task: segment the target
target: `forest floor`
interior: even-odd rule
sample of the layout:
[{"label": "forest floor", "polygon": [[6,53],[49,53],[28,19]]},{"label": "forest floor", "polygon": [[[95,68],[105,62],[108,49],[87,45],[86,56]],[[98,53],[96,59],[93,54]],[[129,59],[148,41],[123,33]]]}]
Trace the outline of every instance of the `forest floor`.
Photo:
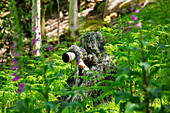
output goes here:
[{"label": "forest floor", "polygon": [[[47,39],[51,39],[55,40],[58,35],[58,14],[56,12],[58,11],[54,12],[46,17],[45,30],[46,28],[46,36],[49,38]],[[85,22],[89,20],[102,20],[102,14],[100,13],[96,13],[98,12],[94,10],[94,8],[96,4],[97,3],[91,3],[89,7],[85,6],[85,4],[82,4],[83,9],[81,13],[80,11],[78,14],[79,21],[81,17],[82,19],[83,17],[83,22]],[[67,32],[68,31],[69,23],[69,19],[68,12],[60,11],[60,25],[59,23],[60,35],[61,35]]]}]

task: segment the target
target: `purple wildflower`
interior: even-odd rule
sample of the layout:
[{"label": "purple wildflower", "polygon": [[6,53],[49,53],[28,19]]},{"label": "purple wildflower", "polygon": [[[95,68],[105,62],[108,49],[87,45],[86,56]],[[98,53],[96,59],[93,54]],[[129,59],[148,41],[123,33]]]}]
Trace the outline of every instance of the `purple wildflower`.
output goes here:
[{"label": "purple wildflower", "polygon": [[131,4],[132,9],[134,6],[134,4]]},{"label": "purple wildflower", "polygon": [[37,50],[36,48],[33,52],[33,54],[36,54]]},{"label": "purple wildflower", "polygon": [[13,62],[17,60],[14,58],[11,59],[12,63]]},{"label": "purple wildflower", "polygon": [[13,50],[16,46],[16,42],[14,42],[13,46],[12,44],[12,48]]},{"label": "purple wildflower", "polygon": [[12,68],[12,70],[16,70],[17,66],[18,65],[14,65]]},{"label": "purple wildflower", "polygon": [[15,51],[13,51],[13,56],[17,56],[18,58],[19,54],[20,53],[15,53]]},{"label": "purple wildflower", "polygon": [[141,3],[138,3],[138,6],[141,6]]},{"label": "purple wildflower", "polygon": [[13,63],[14,63],[15,66],[17,63],[16,59]]},{"label": "purple wildflower", "polygon": [[78,56],[77,60],[79,61],[80,59]]},{"label": "purple wildflower", "polygon": [[41,32],[39,32],[39,35],[41,35]]},{"label": "purple wildflower", "polygon": [[31,41],[31,45],[33,45],[35,40],[35,37],[33,37]]},{"label": "purple wildflower", "polygon": [[15,51],[13,51],[12,55],[15,56]]},{"label": "purple wildflower", "polygon": [[135,23],[132,22],[130,23],[129,24],[129,25],[133,25]]},{"label": "purple wildflower", "polygon": [[35,20],[31,21],[34,23],[35,23]]},{"label": "purple wildflower", "polygon": [[81,51],[84,53],[85,53],[85,50]]},{"label": "purple wildflower", "polygon": [[34,26],[35,25],[30,26],[33,28]]},{"label": "purple wildflower", "polygon": [[19,76],[15,76],[15,77],[11,79],[14,81],[16,81],[20,79],[20,77]]},{"label": "purple wildflower", "polygon": [[20,91],[24,88],[24,84],[22,83],[20,83],[19,88],[17,91],[17,93],[22,92]]},{"label": "purple wildflower", "polygon": [[16,74],[16,71],[15,73],[10,74],[13,76],[17,75]]},{"label": "purple wildflower", "polygon": [[51,48],[48,46],[45,47],[50,51],[51,51]]},{"label": "purple wildflower", "polygon": [[133,11],[133,7],[129,9],[131,10],[129,11]]},{"label": "purple wildflower", "polygon": [[35,37],[33,37],[31,41],[34,41],[35,39]]},{"label": "purple wildflower", "polygon": [[33,36],[36,37],[36,33],[35,32]]},{"label": "purple wildflower", "polygon": [[138,13],[139,11],[140,10],[135,10],[134,13]]},{"label": "purple wildflower", "polygon": [[141,23],[139,23],[134,26],[137,28],[141,26]]},{"label": "purple wildflower", "polygon": [[32,32],[36,31],[34,30],[36,29],[32,29]]},{"label": "purple wildflower", "polygon": [[18,88],[17,93],[20,93],[22,91],[19,89]]},{"label": "purple wildflower", "polygon": [[16,55],[18,58],[20,54],[18,53],[16,53]]},{"label": "purple wildflower", "polygon": [[13,63],[14,63],[15,66],[17,63],[16,59]]},{"label": "purple wildflower", "polygon": [[77,65],[79,65],[80,61],[79,62],[78,60]]},{"label": "purple wildflower", "polygon": [[39,39],[36,39],[36,41],[39,41]]},{"label": "purple wildflower", "polygon": [[31,44],[32,46],[34,43],[34,41],[32,41]]},{"label": "purple wildflower", "polygon": [[15,58],[14,57],[11,61],[14,63],[14,67],[17,63],[17,62]]},{"label": "purple wildflower", "polygon": [[133,21],[136,21],[137,19],[137,17],[132,18]]},{"label": "purple wildflower", "polygon": [[34,28],[37,29],[37,26]]},{"label": "purple wildflower", "polygon": [[131,18],[134,18],[135,16],[136,15],[132,15]]},{"label": "purple wildflower", "polygon": [[33,16],[31,16],[31,19],[33,19]]}]

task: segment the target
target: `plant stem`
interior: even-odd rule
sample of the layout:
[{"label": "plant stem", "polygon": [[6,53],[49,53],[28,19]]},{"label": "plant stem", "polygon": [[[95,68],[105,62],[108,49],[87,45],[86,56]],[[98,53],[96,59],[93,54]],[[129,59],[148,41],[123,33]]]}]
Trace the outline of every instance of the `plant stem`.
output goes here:
[{"label": "plant stem", "polygon": [[[49,101],[48,94],[48,85],[46,76],[46,72],[47,68],[46,70],[47,67],[45,65],[45,58],[42,52],[43,63],[44,69],[44,73],[45,87],[45,98],[47,102]],[[47,113],[50,113],[50,107],[47,107]]]},{"label": "plant stem", "polygon": [[[130,62],[130,49],[128,49],[128,63],[129,69],[131,67]],[[130,75],[130,91],[131,95],[133,95],[132,86],[132,79]],[[130,43],[129,35],[129,33],[127,37],[128,39],[128,46],[127,44],[128,48]]]},{"label": "plant stem", "polygon": [[[144,97],[146,104],[146,113],[149,113],[149,100],[147,96],[147,90],[146,89],[148,85],[147,83],[146,76],[146,71],[144,67],[143,67],[142,71],[143,79],[143,85]],[[140,32],[141,46],[141,50],[142,62],[146,62],[144,54],[144,49],[142,40],[143,40],[141,28],[140,27]]]},{"label": "plant stem", "polygon": [[5,104],[4,101],[5,95],[5,91],[3,91],[3,95],[2,102],[2,113],[4,113]]}]

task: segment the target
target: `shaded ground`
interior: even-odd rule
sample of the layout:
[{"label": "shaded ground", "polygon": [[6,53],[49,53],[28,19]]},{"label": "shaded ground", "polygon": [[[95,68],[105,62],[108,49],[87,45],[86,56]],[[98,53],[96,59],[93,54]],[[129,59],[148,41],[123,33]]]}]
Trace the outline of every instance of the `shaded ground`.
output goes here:
[{"label": "shaded ground", "polygon": [[[48,39],[54,38],[58,36],[58,18],[57,11],[56,13],[52,13],[49,17],[47,17],[45,25],[46,33],[46,37],[47,35]],[[81,15],[82,16],[84,20],[83,20],[84,22],[88,20],[95,20],[102,19],[102,15],[101,14],[97,14],[94,10],[94,8],[96,4],[95,2],[94,2],[90,4],[90,7],[85,6],[85,4],[82,4],[81,8],[82,7],[85,9],[81,10],[83,11],[78,13],[78,17],[80,20]],[[66,13],[60,13],[60,27],[59,25],[60,32],[59,30],[61,36],[63,33],[64,35],[65,31],[66,33],[69,27],[69,21],[68,12],[64,12]]]}]

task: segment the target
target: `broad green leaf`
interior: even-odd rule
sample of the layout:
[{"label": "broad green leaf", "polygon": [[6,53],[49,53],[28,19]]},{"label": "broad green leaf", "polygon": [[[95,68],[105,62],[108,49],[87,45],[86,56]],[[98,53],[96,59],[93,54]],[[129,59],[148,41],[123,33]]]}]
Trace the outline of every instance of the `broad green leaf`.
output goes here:
[{"label": "broad green leaf", "polygon": [[52,62],[51,64],[50,62],[49,66],[53,71],[54,69]]},{"label": "broad green leaf", "polygon": [[150,66],[150,64],[146,62],[142,62],[141,61],[140,66],[142,66],[146,69],[144,70],[148,70],[148,69]]},{"label": "broad green leaf", "polygon": [[57,77],[61,77],[65,75],[62,74],[58,74]]},{"label": "broad green leaf", "polygon": [[155,98],[160,98],[161,96],[162,89],[161,88],[157,88],[147,87],[146,89],[150,95],[151,96]]},{"label": "broad green leaf", "polygon": [[52,102],[45,102],[45,104],[41,107],[50,107],[55,113],[56,111],[56,103]]},{"label": "broad green leaf", "polygon": [[128,77],[128,75],[126,74],[121,74],[123,75],[119,75],[116,79],[116,81],[123,81],[127,79]]}]

